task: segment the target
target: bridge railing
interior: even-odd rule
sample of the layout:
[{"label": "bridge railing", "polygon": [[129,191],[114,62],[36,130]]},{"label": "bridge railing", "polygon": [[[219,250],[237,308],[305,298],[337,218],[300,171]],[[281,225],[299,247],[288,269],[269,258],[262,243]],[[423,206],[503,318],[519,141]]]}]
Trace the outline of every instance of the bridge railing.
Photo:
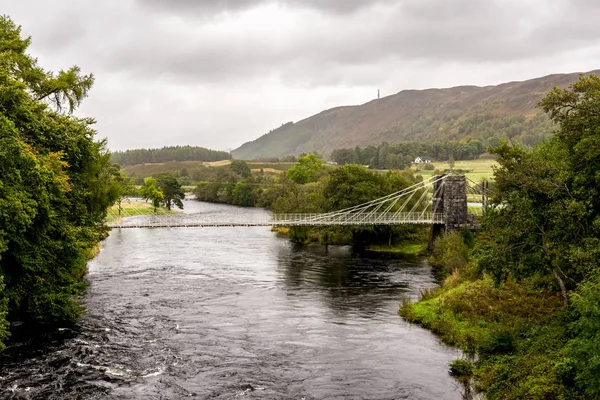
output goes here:
[{"label": "bridge railing", "polygon": [[386,213],[352,213],[330,214],[297,213],[281,214],[273,214],[272,219],[274,225],[358,225],[417,224],[444,223],[443,214],[439,213],[423,212],[405,212],[397,213],[390,212]]},{"label": "bridge railing", "polygon": [[121,222],[109,224],[108,227],[119,228],[152,227],[182,227],[205,226],[294,226],[359,225],[386,225],[443,223],[443,214],[426,212],[416,212],[390,213],[353,213],[331,214],[310,214],[304,213],[282,214],[275,214],[271,216],[251,217],[235,217],[209,216],[200,214],[196,215],[159,215],[145,216],[133,219],[126,219]]}]

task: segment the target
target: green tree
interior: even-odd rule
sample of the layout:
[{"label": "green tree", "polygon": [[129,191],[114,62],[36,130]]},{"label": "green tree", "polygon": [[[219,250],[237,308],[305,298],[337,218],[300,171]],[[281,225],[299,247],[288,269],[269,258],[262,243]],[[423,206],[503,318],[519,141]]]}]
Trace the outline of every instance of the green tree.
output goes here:
[{"label": "green tree", "polygon": [[161,174],[156,176],[156,182],[160,190],[163,194],[162,202],[168,210],[171,210],[172,206],[176,206],[180,209],[183,209],[183,205],[182,201],[185,197],[185,193],[183,191],[181,186],[175,177],[168,175]]},{"label": "green tree", "polygon": [[[83,310],[77,299],[86,286],[82,280],[86,270],[87,254],[107,233],[104,223],[107,208],[118,198],[115,182],[115,170],[110,163],[104,141],[94,141],[93,119],[73,118],[70,114],[87,95],[93,81],[92,75],[81,75],[78,66],[53,74],[38,67],[36,59],[25,53],[31,42],[30,38],[23,39],[19,28],[7,17],[0,17],[0,153],[0,274],[4,280],[5,287],[3,293],[8,305],[8,319],[42,323],[75,320]],[[0,306],[0,340],[2,340],[3,313]]]},{"label": "green tree", "polygon": [[481,255],[479,265],[500,280],[513,276],[519,278],[536,275],[551,275],[556,281],[566,304],[568,291],[576,288],[578,283],[597,273],[600,262],[600,202],[599,198],[600,174],[600,112],[600,79],[594,76],[583,77],[567,90],[555,88],[539,103],[561,127],[554,138],[529,151],[503,142],[493,150],[498,156],[499,167],[496,171],[496,194],[492,199],[492,204],[500,205],[486,214],[487,240],[480,240]]},{"label": "green tree", "polygon": [[[600,280],[597,276],[582,284],[578,291],[571,296],[573,309],[577,316],[570,326],[574,336],[567,346],[568,361],[572,361],[573,369],[572,377],[574,386],[581,388],[586,398],[593,399],[600,395],[600,334]],[[567,361],[567,365],[572,364]]]},{"label": "green tree", "polygon": [[139,190],[140,196],[145,200],[150,200],[154,208],[155,212],[165,198],[164,194],[158,185],[157,180],[151,177],[149,177],[144,179],[144,183]]},{"label": "green tree", "polygon": [[251,170],[246,162],[242,160],[233,160],[230,165],[230,170],[239,175],[240,177],[245,178],[249,178],[251,175]]},{"label": "green tree", "polygon": [[348,164],[334,170],[330,174],[330,178],[327,183],[324,190],[324,196],[325,200],[324,207],[325,211],[333,211],[343,209],[370,201],[388,193],[382,193],[385,189],[384,176],[380,174],[369,171],[363,166],[355,164]]},{"label": "green tree", "polygon": [[304,184],[316,181],[323,172],[323,160],[314,154],[309,154],[299,158],[295,166],[291,168],[286,172],[286,176],[294,182],[298,184]]},{"label": "green tree", "polygon": [[113,164],[112,169],[113,177],[111,191],[115,192],[118,197],[116,202],[118,206],[119,216],[121,213],[121,205],[123,198],[130,197],[134,197],[139,194],[133,179],[132,177],[128,176],[121,170],[117,164]]},{"label": "green tree", "polygon": [[233,189],[232,194],[232,202],[234,205],[245,206],[255,206],[257,200],[258,194],[253,185],[247,182],[238,182]]}]

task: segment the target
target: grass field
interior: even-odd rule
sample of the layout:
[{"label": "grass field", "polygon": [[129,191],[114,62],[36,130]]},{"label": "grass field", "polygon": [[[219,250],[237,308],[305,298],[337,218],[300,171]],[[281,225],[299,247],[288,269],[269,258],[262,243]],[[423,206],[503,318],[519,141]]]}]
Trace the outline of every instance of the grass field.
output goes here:
[{"label": "grass field", "polygon": [[[194,170],[200,169],[206,171],[207,167],[220,168],[227,168],[231,161],[229,160],[213,162],[190,161],[143,164],[132,166],[124,166],[122,171],[140,177],[152,176],[161,173],[178,173],[184,169],[188,170],[191,175]],[[496,161],[492,159],[478,159],[472,160],[455,161],[454,170],[459,170],[468,171],[465,175],[470,179],[478,183],[483,179],[493,179],[493,167],[497,165]],[[264,174],[278,175],[287,170],[296,164],[292,162],[271,162],[249,161],[248,165],[253,172],[256,173],[263,169]],[[423,170],[424,164],[413,164],[411,167],[416,173],[426,178],[432,177],[436,170],[443,171],[450,168],[448,162],[433,162],[434,170]],[[325,163],[325,168],[334,168],[336,167]]]},{"label": "grass field", "polygon": [[[492,159],[478,159],[476,160],[468,160],[456,161],[454,165],[454,169],[468,171],[465,175],[473,181],[478,182],[484,179],[493,180],[493,167],[498,165],[496,161]],[[450,169],[448,162],[431,162],[435,168],[434,170],[422,170],[423,164],[413,164],[411,168],[426,179],[434,175],[435,170],[441,170]]]},{"label": "grass field", "polygon": [[143,215],[160,214],[175,214],[179,211],[170,211],[163,207],[159,207],[155,212],[150,202],[146,202],[134,200],[123,200],[121,203],[121,212],[119,215],[119,208],[117,204],[113,205],[108,211],[107,219],[107,223],[118,223],[122,218],[127,217]]}]

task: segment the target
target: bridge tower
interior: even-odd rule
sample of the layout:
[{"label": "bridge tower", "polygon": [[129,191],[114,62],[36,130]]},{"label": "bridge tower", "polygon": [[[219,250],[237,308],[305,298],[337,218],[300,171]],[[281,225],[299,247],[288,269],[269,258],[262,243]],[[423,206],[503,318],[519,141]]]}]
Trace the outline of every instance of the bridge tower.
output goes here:
[{"label": "bridge tower", "polygon": [[470,227],[474,219],[467,213],[466,177],[462,175],[454,175],[441,175],[435,176],[435,181],[433,187],[434,196],[432,200],[432,211],[443,215],[443,223],[439,224],[433,224],[430,237],[429,247],[432,248],[434,240],[443,232],[447,232]]}]

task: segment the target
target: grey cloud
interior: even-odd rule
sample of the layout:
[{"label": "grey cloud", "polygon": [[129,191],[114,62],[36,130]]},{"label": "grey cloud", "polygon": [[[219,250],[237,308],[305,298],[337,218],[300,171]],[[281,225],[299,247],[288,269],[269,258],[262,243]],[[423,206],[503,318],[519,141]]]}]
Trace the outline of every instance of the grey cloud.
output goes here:
[{"label": "grey cloud", "polygon": [[[201,82],[228,81],[273,75],[302,84],[324,84],[322,69],[340,69],[346,66],[362,66],[366,68],[387,59],[428,61],[433,62],[505,62],[545,56],[567,50],[573,46],[589,46],[597,43],[596,22],[589,9],[597,6],[591,1],[577,0],[581,7],[573,7],[566,1],[552,3],[558,5],[557,11],[545,18],[533,18],[532,14],[546,3],[542,1],[514,3],[508,8],[505,1],[458,0],[450,2],[443,0],[407,0],[351,15],[316,15],[292,32],[288,42],[282,45],[268,37],[249,34],[234,37],[214,35],[201,30],[189,32],[192,37],[184,37],[167,29],[159,30],[152,24],[136,25],[136,30],[114,31],[115,37],[105,45],[105,55],[98,61],[111,70],[125,70],[148,77],[165,77],[176,80]],[[226,7],[239,9],[256,5],[258,1],[245,0],[214,2],[195,2],[191,1],[179,1],[172,9],[182,13],[189,11],[187,7]],[[338,6],[344,3],[348,10],[366,3],[358,1],[298,1],[293,3],[308,5],[319,4],[321,8]],[[152,18],[158,18],[161,13],[154,13]],[[157,4],[163,4],[158,0],[150,0]],[[271,34],[278,36],[276,28]]]},{"label": "grey cloud", "polygon": [[[244,11],[268,0],[177,1],[149,0],[126,2],[112,1],[107,8],[99,5],[83,7],[69,0],[67,6],[51,20],[54,27],[40,19],[48,34],[34,37],[34,43],[53,52],[70,51],[69,46],[78,48],[87,63],[111,71],[149,79],[166,79],[180,82],[228,82],[274,76],[303,85],[324,85],[324,77],[331,76],[331,84],[345,80],[344,76],[326,73],[322,70],[353,70],[347,67],[361,67],[369,69],[385,60],[394,59],[401,63],[416,60],[432,62],[505,62],[545,56],[577,47],[596,45],[599,35],[594,11],[600,9],[599,3],[592,0],[556,1],[550,4],[542,0],[521,2],[465,0],[391,0],[373,1],[351,0],[290,0],[279,4],[312,9],[287,36],[285,42],[278,41],[279,29],[276,25],[262,34],[252,32],[230,35],[203,29],[206,25],[219,23],[207,20],[205,15],[223,10]],[[164,24],[166,8],[170,15],[179,15],[183,19]],[[339,14],[347,11],[357,11],[351,14]]]},{"label": "grey cloud", "polygon": [[[600,0],[338,0],[281,0],[264,15],[256,7],[273,3],[277,0],[181,1],[145,0],[106,0],[102,2],[15,0],[0,0],[0,8],[33,37],[32,54],[40,57],[40,65],[52,69],[65,68],[75,63],[97,76],[95,88],[81,110],[83,114],[98,116],[100,134],[109,136],[111,147],[119,148],[180,143],[187,143],[226,148],[254,138],[283,122],[304,117],[328,107],[365,101],[380,88],[389,93],[409,88],[465,84],[486,84],[533,77],[554,72],[568,72],[598,68],[593,62],[600,54],[600,34],[596,18],[600,13]],[[283,21],[274,21],[280,14]]]},{"label": "grey cloud", "polygon": [[[191,13],[198,15],[207,15],[224,11],[231,12],[243,11],[252,8],[269,3],[273,3],[273,0],[137,0],[142,7],[151,7],[169,12],[185,13],[181,15],[187,16]],[[373,6],[382,3],[390,3],[394,0],[278,0],[278,4],[285,7],[315,9],[336,14],[345,14],[354,12],[360,9]]]}]

